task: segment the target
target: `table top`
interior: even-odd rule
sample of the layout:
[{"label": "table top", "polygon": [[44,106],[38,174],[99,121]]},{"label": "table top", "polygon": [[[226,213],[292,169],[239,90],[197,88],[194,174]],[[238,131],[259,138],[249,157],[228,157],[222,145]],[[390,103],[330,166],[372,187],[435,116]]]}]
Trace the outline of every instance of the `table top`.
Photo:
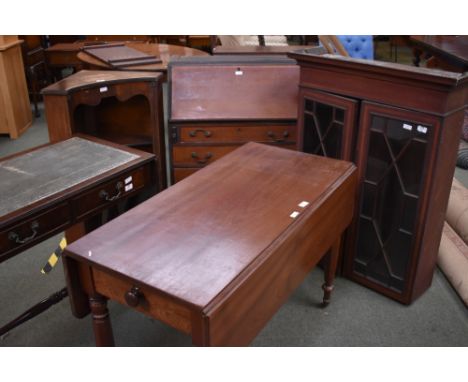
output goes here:
[{"label": "table top", "polygon": [[[207,56],[209,53],[195,49],[181,46],[165,44],[145,43],[137,43],[127,42],[125,45],[145,53],[156,56],[162,60],[162,62],[158,63],[125,67],[119,68],[119,70],[142,71],[161,71],[165,72],[167,70],[167,66],[172,57],[197,56]],[[77,54],[79,60],[92,67],[110,69],[109,65],[99,60],[83,51],[79,51],[78,56]]]},{"label": "table top", "polygon": [[322,46],[300,45],[274,46],[220,46],[214,47],[213,52],[214,55],[285,55],[289,52],[300,50],[309,50],[315,54],[322,54],[327,52]]},{"label": "table top", "polygon": [[102,70],[81,70],[43,89],[40,93],[47,95],[65,95],[71,92],[87,88],[113,84],[140,81],[162,81],[163,74],[159,73],[145,72],[118,71]]},{"label": "table top", "polygon": [[1,197],[0,210],[0,222],[5,217],[19,211],[71,189],[76,186],[125,165],[129,165],[139,160],[153,157],[154,156],[142,152],[143,158],[132,150],[126,150],[116,145],[92,138],[92,140],[81,137],[74,137],[64,141],[44,146],[0,160],[0,193]]},{"label": "table top", "polygon": [[456,63],[468,66],[468,35],[450,36],[424,35],[414,35],[410,37],[410,41],[437,54],[440,54],[451,58],[456,61]]},{"label": "table top", "polygon": [[[351,163],[256,143],[250,142],[117,218],[67,247],[66,254],[98,268],[131,279],[198,309],[202,309],[238,276],[249,269],[262,254],[274,248],[275,240],[281,240],[289,229],[305,223],[314,212],[354,171],[355,166]],[[309,203],[303,207],[298,206],[303,202]],[[296,210],[299,216],[291,215]]]}]

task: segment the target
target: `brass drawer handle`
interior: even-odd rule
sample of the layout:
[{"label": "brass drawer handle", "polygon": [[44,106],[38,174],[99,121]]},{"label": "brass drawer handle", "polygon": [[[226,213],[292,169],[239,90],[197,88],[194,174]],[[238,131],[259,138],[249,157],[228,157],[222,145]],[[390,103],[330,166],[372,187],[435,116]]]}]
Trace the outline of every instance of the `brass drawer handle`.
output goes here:
[{"label": "brass drawer handle", "polygon": [[283,138],[276,138],[276,136],[274,132],[270,131],[267,132],[268,137],[272,139],[273,141],[278,142],[283,142],[287,140],[285,139],[289,136],[289,132],[287,130],[282,133]]},{"label": "brass drawer handle", "polygon": [[197,129],[189,132],[190,137],[196,137],[197,133],[200,132],[203,134],[206,138],[211,137],[212,133],[211,131],[202,129]]},{"label": "brass drawer handle", "polygon": [[126,292],[124,297],[127,304],[132,307],[137,307],[143,297],[143,294],[138,287],[134,286],[129,290],[131,291]]},{"label": "brass drawer handle", "polygon": [[199,157],[197,153],[196,152],[192,152],[191,155],[192,158],[197,160],[197,163],[200,164],[206,164],[213,156],[214,155],[210,152],[209,152],[205,155],[203,159],[199,159]]},{"label": "brass drawer handle", "polygon": [[30,227],[32,231],[32,234],[28,237],[21,239],[19,235],[15,232],[11,231],[8,235],[9,240],[14,241],[18,244],[23,244],[28,242],[32,240],[36,237],[37,233],[37,229],[39,228],[39,224],[37,221],[33,221]]},{"label": "brass drawer handle", "polygon": [[115,196],[110,196],[105,190],[101,190],[99,193],[99,196],[100,198],[110,202],[116,200],[121,195],[123,187],[123,182],[119,181],[116,185],[117,194],[113,195]]}]

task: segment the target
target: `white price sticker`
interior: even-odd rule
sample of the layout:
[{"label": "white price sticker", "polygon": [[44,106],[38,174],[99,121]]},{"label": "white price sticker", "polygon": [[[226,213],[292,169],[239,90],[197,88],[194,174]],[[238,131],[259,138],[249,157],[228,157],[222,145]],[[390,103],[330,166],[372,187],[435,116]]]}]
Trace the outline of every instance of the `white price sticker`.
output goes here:
[{"label": "white price sticker", "polygon": [[403,129],[405,129],[411,131],[413,127],[412,126],[412,125],[407,124],[403,124]]},{"label": "white price sticker", "polygon": [[126,185],[132,182],[132,176],[130,176],[126,178],[124,182],[125,182]]},{"label": "white price sticker", "polygon": [[101,93],[106,92],[108,91],[108,87],[104,86],[106,87],[102,87],[99,89]]},{"label": "white price sticker", "polygon": [[421,133],[426,134],[428,129],[427,127],[420,125],[417,126],[417,131]]},{"label": "white price sticker", "polygon": [[292,218],[296,218],[300,213],[297,211],[295,211],[291,213],[290,216]]},{"label": "white price sticker", "polygon": [[127,192],[133,189],[133,184],[131,183],[125,186],[125,192]]}]

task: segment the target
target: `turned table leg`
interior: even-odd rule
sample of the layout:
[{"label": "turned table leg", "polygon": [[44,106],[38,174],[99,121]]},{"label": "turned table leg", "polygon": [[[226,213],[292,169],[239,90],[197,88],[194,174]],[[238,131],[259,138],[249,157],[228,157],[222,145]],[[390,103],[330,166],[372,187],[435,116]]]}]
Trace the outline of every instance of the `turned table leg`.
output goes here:
[{"label": "turned table leg", "polygon": [[340,238],[334,243],[326,257],[324,273],[325,283],[321,286],[324,292],[322,305],[327,306],[330,302],[331,293],[334,287],[333,283],[335,278],[340,249],[341,239],[341,235]]},{"label": "turned table leg", "polygon": [[106,298],[97,294],[90,297],[89,301],[92,317],[93,327],[95,338],[96,346],[114,346],[114,341],[111,323],[110,321],[109,312],[107,308],[107,302]]}]

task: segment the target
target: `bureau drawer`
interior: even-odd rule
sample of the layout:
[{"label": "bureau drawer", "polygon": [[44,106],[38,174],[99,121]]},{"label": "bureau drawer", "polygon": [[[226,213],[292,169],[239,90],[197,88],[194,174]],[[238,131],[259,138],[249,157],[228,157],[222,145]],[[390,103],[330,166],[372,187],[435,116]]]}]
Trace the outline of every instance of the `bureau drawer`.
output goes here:
[{"label": "bureau drawer", "polygon": [[116,201],[126,197],[136,192],[144,187],[149,178],[149,165],[145,165],[145,166],[119,176],[110,181],[95,187],[83,194],[73,200],[73,206],[75,213],[76,219],[82,219],[85,215],[90,215]]},{"label": "bureau drawer", "polygon": [[239,145],[208,146],[202,145],[178,145],[173,147],[173,162],[174,166],[180,165],[185,166],[203,166],[212,162],[218,159],[239,147]]},{"label": "bureau drawer", "polygon": [[169,297],[157,293],[144,286],[136,285],[126,279],[92,268],[94,284],[96,292],[112,300],[114,300],[124,305],[129,306],[125,297],[128,292],[132,292],[132,288],[138,287],[139,293],[133,293],[135,306],[133,303],[130,307],[161,321],[185,333],[190,334],[192,330],[191,323],[191,313],[189,309]]},{"label": "bureau drawer", "polygon": [[208,142],[218,143],[239,142],[239,143],[252,141],[261,142],[289,142],[294,143],[296,140],[296,132],[297,128],[295,123],[293,124],[288,124],[236,125],[184,125],[174,126],[173,129],[176,138],[176,142],[185,143],[210,143]]},{"label": "bureau drawer", "polygon": [[[172,154],[173,156],[173,167],[202,167],[218,159],[241,146],[242,145],[231,145],[174,145]],[[293,143],[284,144],[276,143],[279,147],[296,150],[296,145]]]},{"label": "bureau drawer", "polygon": [[185,178],[191,175],[200,169],[201,168],[185,168],[182,167],[178,168],[174,168],[173,171],[173,178],[174,176],[173,182],[176,183]]},{"label": "bureau drawer", "polygon": [[61,230],[71,223],[70,218],[70,207],[67,203],[63,203],[52,209],[42,213],[38,213],[33,215],[28,219],[19,224],[10,226],[0,231],[0,262],[7,259],[12,255],[34,244],[43,240],[47,237]]}]

